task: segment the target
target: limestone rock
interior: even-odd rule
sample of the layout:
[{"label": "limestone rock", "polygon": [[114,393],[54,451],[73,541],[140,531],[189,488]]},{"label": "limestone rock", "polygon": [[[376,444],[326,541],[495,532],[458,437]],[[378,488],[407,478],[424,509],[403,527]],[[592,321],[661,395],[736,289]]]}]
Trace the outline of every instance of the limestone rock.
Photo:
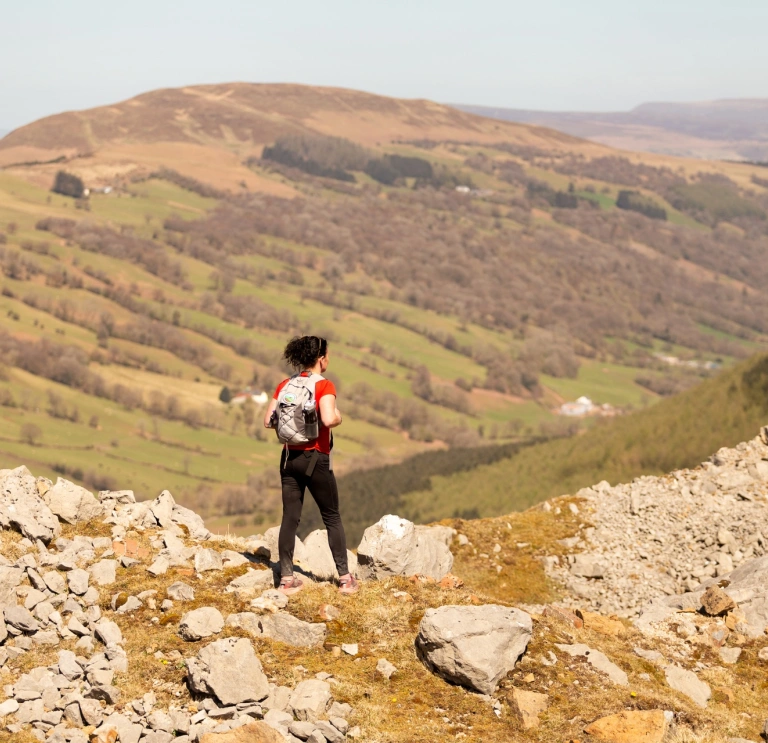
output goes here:
[{"label": "limestone rock", "polygon": [[688,697],[701,707],[706,707],[707,703],[711,696],[711,690],[708,684],[702,681],[691,671],[687,670],[675,665],[670,665],[665,668],[665,677],[670,687]]},{"label": "limestone rock", "polygon": [[328,722],[320,720],[315,723],[316,729],[315,734],[319,732],[328,743],[344,743],[345,736],[336,728]]},{"label": "limestone rock", "polygon": [[72,524],[88,521],[102,515],[105,509],[94,496],[86,489],[62,478],[58,478],[56,484],[45,493],[44,500],[54,514],[67,523]]},{"label": "limestone rock", "polygon": [[82,678],[84,674],[83,669],[77,661],[74,651],[62,650],[58,654],[58,665],[59,673],[67,679],[71,681]]},{"label": "limestone rock", "polygon": [[742,653],[742,649],[738,647],[722,647],[718,649],[722,661],[727,664],[732,665],[737,663]]},{"label": "limestone rock", "polygon": [[644,607],[634,624],[642,631],[648,631],[652,624],[667,619],[683,608],[698,609],[702,604],[703,597],[709,588],[721,581],[727,581],[728,585],[722,591],[736,604],[744,616],[743,633],[752,638],[761,637],[768,624],[768,554],[745,562],[729,574],[707,581],[695,591],[682,594],[657,598]]},{"label": "limestone rock", "polygon": [[228,638],[215,641],[200,650],[196,657],[187,661],[188,681],[191,689],[197,693],[214,695],[222,705],[239,704],[245,702],[258,702],[267,697],[269,693],[269,684],[250,641],[244,638]]},{"label": "limestone rock", "polygon": [[706,589],[701,598],[702,606],[705,612],[710,616],[717,616],[722,615],[736,607],[735,603],[731,597],[717,585],[711,585]]},{"label": "limestone rock", "polygon": [[244,597],[251,596],[255,596],[260,593],[265,589],[275,587],[275,580],[272,570],[257,570],[249,568],[245,574],[231,581],[225,590],[228,593],[235,592]]},{"label": "limestone rock", "polygon": [[561,644],[556,644],[556,647],[574,657],[579,656],[585,657],[589,663],[597,670],[607,675],[612,682],[618,685],[627,686],[629,683],[627,675],[624,671],[611,661],[608,658],[605,654],[600,651],[595,650],[583,643],[571,644],[573,645]]},{"label": "limestone rock", "polygon": [[206,528],[202,517],[190,509],[177,504],[173,506],[171,515],[172,521],[177,525],[184,528],[188,531],[190,537],[197,541],[204,541],[210,538],[211,532]]},{"label": "limestone rock", "polygon": [[56,594],[61,594],[66,592],[67,586],[65,579],[58,571],[49,571],[42,574],[42,579],[49,590]]},{"label": "limestone rock", "polygon": [[143,727],[139,724],[131,722],[129,718],[122,714],[118,713],[113,713],[104,719],[103,725],[116,728],[118,731],[120,743],[138,743]]},{"label": "limestone rock", "polygon": [[99,640],[107,646],[122,644],[123,640],[122,634],[117,624],[111,620],[101,619],[95,626],[95,634]]},{"label": "limestone rock", "polygon": [[229,615],[226,620],[226,626],[236,627],[245,631],[254,637],[262,634],[261,626],[259,622],[259,616],[252,612],[243,612]]},{"label": "limestone rock", "polygon": [[668,722],[663,710],[649,710],[647,711],[625,711],[598,719],[585,728],[585,732],[598,740],[608,743],[661,743],[667,731]]},{"label": "limestone rock", "polygon": [[579,553],[573,556],[573,561],[570,570],[573,575],[589,578],[601,578],[605,575],[607,567],[604,559],[597,555],[592,555],[584,553]]},{"label": "limestone rock", "polygon": [[297,719],[314,721],[324,714],[331,702],[331,688],[327,682],[316,679],[308,679],[299,683],[290,697],[289,704]]},{"label": "limestone rock", "polygon": [[4,565],[0,567],[0,606],[15,602],[16,599],[15,590],[21,583],[24,577],[24,572],[21,568]]},{"label": "limestone rock", "polygon": [[28,609],[19,605],[13,604],[5,607],[4,614],[5,623],[22,632],[36,632],[40,627],[40,623],[34,617]]},{"label": "limestone rock", "polygon": [[508,696],[508,701],[513,712],[521,723],[524,730],[529,730],[538,727],[540,722],[539,715],[548,709],[549,697],[545,694],[539,693],[517,688],[513,688],[511,692]]},{"label": "limestone rock", "polygon": [[427,610],[420,624],[416,642],[417,652],[424,663],[435,673],[450,681],[486,694],[493,693],[502,677],[513,668],[521,654],[525,651],[532,633],[532,621],[529,615],[517,609],[493,605],[478,606],[447,606]]},{"label": "limestone rock", "polygon": [[59,521],[38,493],[36,481],[26,467],[22,466],[12,470],[0,470],[0,527],[11,527],[22,533],[25,537],[33,541],[38,540],[47,543],[59,536],[61,528]]},{"label": "limestone rock", "polygon": [[184,639],[188,641],[196,641],[214,634],[218,634],[224,628],[224,620],[219,610],[213,607],[201,607],[183,615],[179,624],[179,635]]},{"label": "limestone rock", "polygon": [[376,674],[382,678],[389,680],[394,673],[397,672],[397,668],[390,662],[384,658],[380,658],[377,663],[376,670]]},{"label": "limestone rock", "polygon": [[94,583],[101,586],[114,584],[116,577],[117,560],[103,559],[89,567],[88,571]]},{"label": "limestone rock", "polygon": [[223,569],[223,562],[221,554],[217,551],[212,549],[206,549],[200,548],[195,552],[194,563],[196,572],[201,573],[206,571]]},{"label": "limestone rock", "polygon": [[323,623],[311,623],[303,621],[287,613],[278,613],[271,615],[260,617],[259,622],[264,636],[297,647],[313,647],[323,643],[327,634],[327,626]]},{"label": "limestone rock", "polygon": [[68,586],[71,593],[78,595],[83,595],[87,592],[90,577],[89,573],[82,569],[78,568],[70,571],[67,575]]},{"label": "limestone rock", "polygon": [[178,601],[190,601],[194,600],[194,589],[190,586],[180,581],[177,581],[170,585],[166,590],[166,594],[171,600]]},{"label": "limestone rock", "polygon": [[444,542],[439,541],[427,532],[417,533],[413,523],[393,515],[388,515],[381,518],[378,523],[366,529],[358,549],[358,574],[363,579],[379,579],[397,575],[405,576],[422,575],[439,580],[451,571],[453,563],[453,556]]},{"label": "limestone rock", "polygon": [[164,490],[156,499],[149,503],[149,510],[156,521],[162,528],[169,528],[173,526],[173,521],[172,517],[175,501],[169,491]]},{"label": "limestone rock", "polygon": [[6,700],[0,704],[0,717],[4,717],[8,715],[16,713],[18,710],[20,705],[16,700],[11,698]]},{"label": "limestone rock", "polygon": [[167,555],[158,555],[158,556],[147,569],[147,572],[155,576],[164,575],[168,570],[170,566],[170,561]]},{"label": "limestone rock", "polygon": [[[319,580],[329,580],[339,577],[328,542],[327,530],[315,530],[308,535],[304,541],[303,553],[299,559],[294,554],[294,561],[301,569],[306,571],[315,578]],[[356,576],[357,573],[357,556],[348,549],[347,554],[349,572]]]},{"label": "limestone rock", "polygon": [[[273,563],[279,563],[279,555],[278,542],[280,527],[276,526],[269,529],[265,532],[263,541],[269,547],[270,553],[270,561]],[[304,561],[306,556],[303,542],[297,536],[295,542],[293,559],[296,564]]]}]

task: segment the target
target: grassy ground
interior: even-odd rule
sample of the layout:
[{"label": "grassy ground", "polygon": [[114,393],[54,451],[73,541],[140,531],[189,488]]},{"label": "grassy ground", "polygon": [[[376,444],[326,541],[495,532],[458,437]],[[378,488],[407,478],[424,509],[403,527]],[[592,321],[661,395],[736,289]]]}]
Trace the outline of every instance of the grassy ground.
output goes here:
[{"label": "grassy ground", "polygon": [[[362,726],[365,740],[374,743],[409,743],[414,740],[443,740],[458,737],[471,743],[505,743],[513,739],[541,742],[583,739],[583,728],[599,717],[625,710],[661,709],[676,711],[675,743],[723,743],[728,735],[757,739],[768,689],[757,654],[764,640],[746,642],[738,665],[724,669],[709,649],[697,651],[694,659],[710,662],[714,668],[700,675],[713,687],[714,697],[705,711],[667,687],[661,669],[634,654],[633,646],[656,647],[625,622],[588,622],[581,630],[533,610],[533,635],[525,656],[500,685],[494,697],[501,704],[498,717],[490,703],[431,674],[416,657],[414,639],[425,610],[444,605],[500,604],[510,606],[540,605],[560,599],[559,589],[545,579],[539,557],[561,551],[557,540],[573,535],[583,525],[567,506],[575,499],[560,499],[549,512],[538,509],[487,520],[445,521],[470,540],[464,547],[452,546],[456,556],[453,573],[465,582],[457,588],[443,588],[435,582],[400,578],[364,583],[358,596],[341,598],[332,584],[311,585],[290,600],[288,612],[305,621],[319,621],[319,607],[330,603],[341,609],[339,619],[329,623],[325,645],[310,649],[296,648],[261,637],[250,638],[270,680],[290,687],[320,671],[334,675],[333,698],[354,707],[349,723]],[[193,657],[208,640],[191,644],[178,637],[178,624],[184,612],[203,606],[216,606],[223,615],[248,610],[248,602],[222,590],[247,568],[241,567],[196,576],[190,569],[176,568],[156,578],[144,571],[152,560],[150,544],[154,531],[128,534],[148,553],[139,556],[140,564],[128,570],[118,568],[116,584],[100,589],[101,611],[120,626],[129,658],[129,671],[114,678],[124,695],[117,709],[151,689],[157,694],[159,707],[193,704],[185,687],[185,658]],[[166,587],[179,579],[194,587],[195,600],[177,604],[167,613],[145,607],[128,617],[110,612],[111,597],[116,594],[132,595],[154,589],[158,605],[165,597]],[[580,642],[602,651],[629,675],[629,687],[614,686],[581,659],[565,656],[554,644]],[[549,703],[537,729],[524,731],[508,702],[514,687],[547,694]],[[5,666],[6,678],[55,661],[57,648],[36,648]],[[64,528],[64,534],[108,535],[108,527],[95,523]],[[2,552],[11,560],[19,553],[17,534],[2,533]],[[398,669],[388,682],[375,675],[377,659],[386,658]],[[358,643],[359,651],[355,658],[338,651],[342,643]],[[219,636],[248,636],[240,629],[225,628]],[[540,660],[553,651],[559,660],[555,665],[544,665]],[[60,645],[69,649],[75,642],[69,639]],[[21,736],[13,739],[27,743],[33,739]],[[215,550],[227,546],[214,542]]]}]

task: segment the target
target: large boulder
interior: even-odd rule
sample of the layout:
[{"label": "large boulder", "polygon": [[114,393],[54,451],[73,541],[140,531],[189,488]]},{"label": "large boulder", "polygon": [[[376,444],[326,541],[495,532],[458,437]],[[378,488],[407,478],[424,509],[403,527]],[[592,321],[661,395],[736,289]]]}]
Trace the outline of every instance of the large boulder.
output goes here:
[{"label": "large boulder", "polygon": [[105,507],[86,489],[62,478],[58,478],[56,483],[44,494],[44,500],[51,510],[61,520],[71,524],[88,521],[102,515]]},{"label": "large boulder", "polygon": [[532,621],[529,615],[517,609],[494,605],[478,606],[447,606],[427,610],[420,624],[416,642],[417,653],[426,666],[435,673],[449,681],[486,694],[490,694],[495,691],[499,682],[515,665],[518,659],[526,649],[532,633]]},{"label": "large boulder", "polygon": [[[304,541],[301,560],[294,557],[294,562],[302,569],[318,580],[328,580],[339,577],[330,548],[326,530],[315,530],[308,535]],[[347,554],[349,571],[355,576],[357,572],[357,557],[348,549]]]},{"label": "large boulder", "polygon": [[643,631],[649,630],[652,624],[666,620],[682,609],[691,609],[697,611],[702,608],[707,589],[718,584],[724,584],[723,591],[738,607],[744,614],[744,620],[740,623],[739,631],[753,638],[761,637],[768,626],[768,555],[745,562],[728,574],[707,580],[694,591],[683,594],[659,597],[646,606],[635,621],[636,626]]},{"label": "large boulder", "polygon": [[363,579],[381,579],[393,576],[423,575],[439,580],[451,571],[453,563],[453,556],[444,541],[435,538],[429,531],[423,530],[417,531],[413,523],[393,515],[386,515],[376,524],[366,529],[358,549],[358,574]]},{"label": "large boulder", "polygon": [[59,521],[48,506],[38,494],[36,481],[26,467],[21,466],[12,470],[0,470],[0,525],[4,528],[14,528],[33,541],[40,540],[46,543],[59,536],[61,529]]},{"label": "large boulder", "polygon": [[[280,526],[275,526],[267,530],[264,535],[264,542],[269,548],[271,556],[269,560],[273,563],[279,563],[279,552],[278,545]],[[294,548],[294,563],[298,564],[306,558],[304,543],[296,536]]]},{"label": "large boulder", "polygon": [[187,660],[188,682],[191,690],[197,693],[215,696],[222,705],[233,705],[245,702],[258,702],[269,696],[269,683],[250,641],[244,638],[228,638],[215,641],[200,650],[196,657]]}]

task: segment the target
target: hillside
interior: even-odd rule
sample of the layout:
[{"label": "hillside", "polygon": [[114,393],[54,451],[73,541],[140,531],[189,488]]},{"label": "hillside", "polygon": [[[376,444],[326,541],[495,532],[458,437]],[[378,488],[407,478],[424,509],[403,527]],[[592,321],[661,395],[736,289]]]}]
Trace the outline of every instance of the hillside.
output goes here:
[{"label": "hillside", "polygon": [[[763,354],[664,402],[628,416],[611,420],[574,437],[530,446],[508,458],[448,477],[437,474],[431,477],[429,490],[417,490],[403,495],[399,502],[385,504],[382,513],[393,508],[413,519],[427,521],[474,507],[476,515],[489,516],[526,508],[537,502],[568,492],[574,492],[599,480],[615,484],[644,475],[660,475],[673,469],[695,467],[720,446],[735,446],[768,420],[768,356]],[[466,498],[472,492],[471,504]]]},{"label": "hillside", "polygon": [[[123,483],[144,500],[169,486],[179,501],[201,512],[212,528],[248,533],[279,518],[278,445],[259,426],[259,405],[221,402],[236,393],[270,391],[283,374],[279,351],[293,333],[317,332],[331,339],[331,374],[338,383],[345,419],[336,448],[338,473],[400,462],[416,454],[450,450],[451,471],[470,470],[538,437],[564,436],[658,402],[767,347],[768,275],[766,268],[768,186],[759,167],[626,156],[542,129],[500,124],[422,101],[398,101],[333,89],[237,85],[154,92],[125,104],[31,124],[0,141],[3,157],[26,146],[52,147],[59,128],[64,149],[57,163],[8,166],[0,172],[0,266],[2,462],[23,462],[44,476],[60,474],[99,491]],[[77,198],[50,191],[58,170],[82,178],[91,195]],[[560,405],[586,395],[596,404],[584,418],[560,416]],[[66,148],[85,132],[94,151],[70,156]],[[120,168],[104,165],[123,146],[138,147]],[[482,507],[446,499],[442,517]],[[246,122],[231,136],[235,108]],[[232,181],[230,166],[256,180]],[[178,159],[188,146],[206,157]],[[189,117],[177,116],[179,101],[187,101]]]},{"label": "hillside", "polygon": [[0,566],[3,612],[0,621],[0,659],[4,680],[0,739],[22,743],[105,743],[227,743],[284,741],[394,743],[459,737],[469,743],[569,740],[674,743],[756,743],[765,731],[768,592],[765,534],[768,428],[759,437],[719,451],[705,465],[610,488],[603,483],[497,519],[453,520],[422,528],[391,514],[368,528],[352,560],[362,584],[356,596],[339,596],[325,532],[316,532],[297,544],[294,569],[306,581],[303,591],[288,597],[275,589],[276,529],[244,538],[211,535],[197,514],[176,504],[168,491],[140,504],[129,491],[90,493],[65,480],[38,479],[23,467],[0,471],[0,541],[7,564]]},{"label": "hillside", "polygon": [[560,112],[497,108],[467,105],[455,105],[459,110],[508,121],[545,126],[612,147],[686,157],[758,161],[768,161],[768,99],[734,99],[692,103],[644,103],[627,112]]},{"label": "hillside", "polygon": [[46,163],[77,157],[77,169],[94,184],[110,183],[115,177],[148,172],[147,168],[168,167],[221,188],[240,191],[244,182],[249,189],[289,196],[293,190],[253,172],[242,164],[248,157],[261,155],[262,147],[287,134],[321,134],[345,137],[369,146],[400,140],[431,139],[443,141],[468,139],[481,142],[506,141],[520,145],[549,148],[594,149],[591,145],[559,133],[529,126],[495,122],[425,100],[399,100],[352,90],[295,85],[235,83],[153,91],[120,103],[79,112],[69,112],[47,117],[9,133],[0,142],[0,167],[35,163],[40,182],[56,170]]}]

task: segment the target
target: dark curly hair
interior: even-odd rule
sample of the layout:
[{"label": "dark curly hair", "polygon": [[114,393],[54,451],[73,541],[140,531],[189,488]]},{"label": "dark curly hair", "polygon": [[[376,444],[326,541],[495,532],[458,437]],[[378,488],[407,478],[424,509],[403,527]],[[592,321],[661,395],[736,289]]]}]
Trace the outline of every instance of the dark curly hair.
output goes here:
[{"label": "dark curly hair", "polygon": [[313,367],[319,358],[326,355],[328,348],[328,343],[326,339],[315,336],[305,336],[301,337],[294,337],[286,346],[283,353],[283,357],[287,362],[291,366],[298,369],[307,369]]}]

